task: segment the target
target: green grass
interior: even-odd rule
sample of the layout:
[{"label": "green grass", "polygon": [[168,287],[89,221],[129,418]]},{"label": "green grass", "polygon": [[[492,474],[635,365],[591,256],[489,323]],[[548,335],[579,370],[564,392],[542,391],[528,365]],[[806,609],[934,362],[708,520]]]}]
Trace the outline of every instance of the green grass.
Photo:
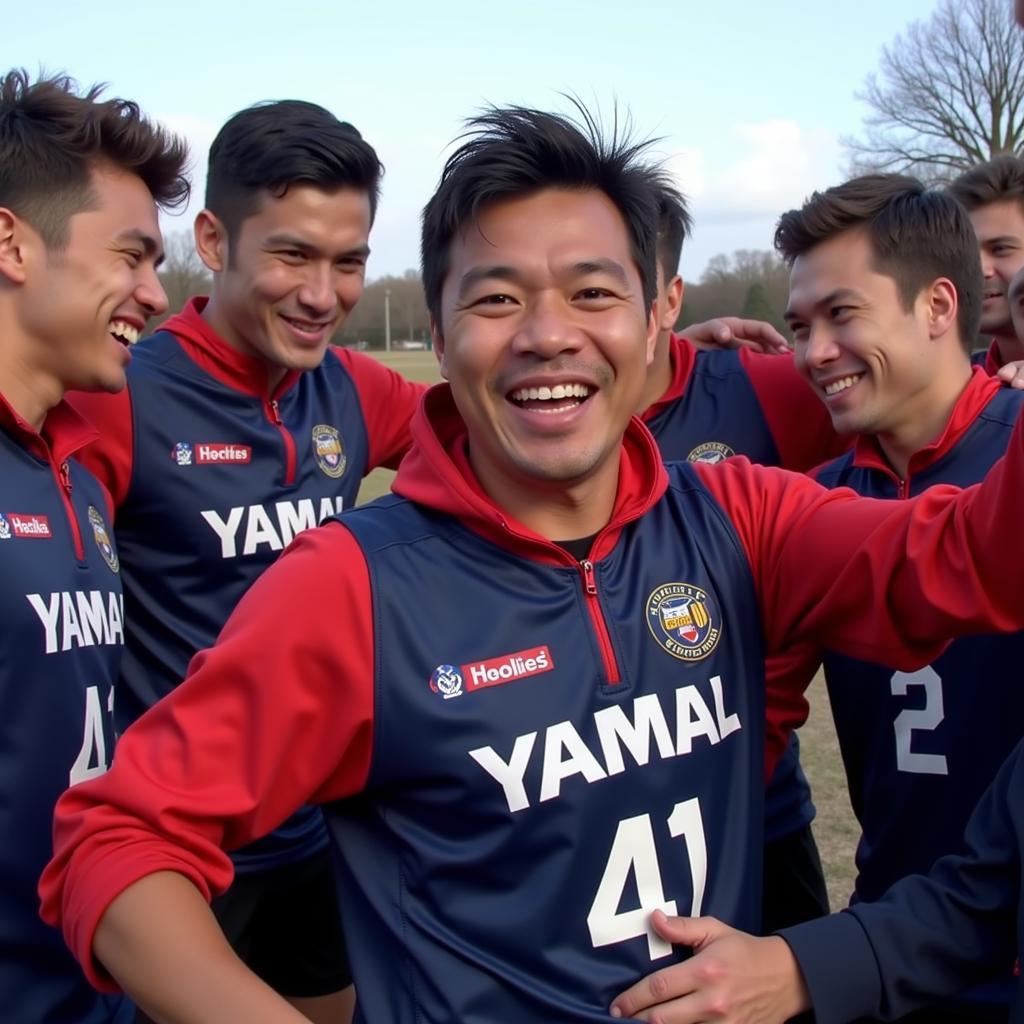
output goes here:
[{"label": "green grass", "polygon": [[[859,829],[850,809],[844,775],[825,687],[819,672],[809,691],[811,710],[809,721],[800,731],[802,763],[813,790],[814,801],[818,810],[814,830],[825,868],[832,909],[838,909],[846,905],[852,888],[854,873],[853,853],[859,834]],[[370,353],[410,379],[431,382],[441,380],[433,352],[414,352]],[[392,470],[374,470],[364,481],[359,496],[359,502],[368,501],[388,491],[394,476]]]}]

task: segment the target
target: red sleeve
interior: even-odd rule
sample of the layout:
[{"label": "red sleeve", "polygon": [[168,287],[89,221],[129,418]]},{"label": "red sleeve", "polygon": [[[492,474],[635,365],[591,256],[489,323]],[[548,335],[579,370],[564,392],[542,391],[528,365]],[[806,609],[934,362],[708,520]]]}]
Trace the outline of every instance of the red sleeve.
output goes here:
[{"label": "red sleeve", "polygon": [[799,648],[771,654],[765,658],[766,704],[765,777],[768,782],[785,749],[792,731],[806,723],[809,707],[804,694],[820,666],[820,653],[808,649]]},{"label": "red sleeve", "polygon": [[843,453],[853,444],[853,436],[836,435],[824,403],[816,396],[807,382],[797,372],[792,355],[767,355],[741,347],[739,354],[768,425],[783,467],[798,472],[804,472]]},{"label": "red sleeve", "polygon": [[156,871],[171,870],[187,876],[207,898],[229,885],[233,867],[222,849],[233,849],[271,831],[301,804],[326,802],[357,792],[365,784],[371,757],[373,682],[373,630],[368,572],[361,550],[344,527],[336,523],[303,533],[243,597],[214,647],[195,656],[185,682],[130,727],[119,741],[112,769],[100,778],[67,790],[55,806],[55,852],[40,881],[43,919],[63,927],[65,939],[95,984],[110,988],[113,983],[91,956],[93,933],[110,902],[130,884]]},{"label": "red sleeve", "polygon": [[939,484],[909,502],[864,498],[845,488],[829,490],[804,477],[750,464],[746,459],[734,459],[717,466],[694,464],[694,468],[730,518],[744,546],[759,594],[767,655],[808,644],[910,671],[931,661],[953,636],[1024,629],[1024,576],[1019,561],[1008,552],[1007,540],[1018,535],[1024,500],[1024,422],[1018,421],[1006,453],[981,483],[963,491]]},{"label": "red sleeve", "polygon": [[96,392],[71,392],[66,395],[67,402],[84,418],[99,431],[99,438],[78,452],[74,456],[99,479],[111,496],[114,508],[113,517],[116,518],[116,509],[123,504],[131,482],[134,443],[132,408],[128,387],[115,394]]},{"label": "red sleeve", "polygon": [[430,385],[410,381],[374,358],[343,348],[334,348],[335,352],[354,380],[359,396],[368,436],[369,450],[368,470],[380,467],[395,469],[411,444],[410,421],[421,397]]}]

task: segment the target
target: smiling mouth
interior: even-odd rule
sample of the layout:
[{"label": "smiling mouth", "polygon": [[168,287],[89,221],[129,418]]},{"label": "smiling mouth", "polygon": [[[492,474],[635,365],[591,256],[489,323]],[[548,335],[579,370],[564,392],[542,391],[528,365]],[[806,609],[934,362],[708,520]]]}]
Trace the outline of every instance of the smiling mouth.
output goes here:
[{"label": "smiling mouth", "polygon": [[139,339],[141,331],[130,323],[120,319],[115,319],[110,322],[109,332],[118,342],[126,346],[134,345]]},{"label": "smiling mouth", "polygon": [[851,388],[863,378],[864,374],[860,374],[850,375],[830,383],[824,386],[823,390],[826,396],[832,397],[841,393]]},{"label": "smiling mouth", "polygon": [[292,328],[301,333],[315,335],[326,329],[330,328],[333,321],[311,321],[280,314],[281,318],[287,322]]},{"label": "smiling mouth", "polygon": [[519,408],[545,413],[559,413],[568,411],[577,407],[589,399],[594,390],[588,385],[579,382],[549,386],[537,386],[519,388],[509,393],[509,400]]}]

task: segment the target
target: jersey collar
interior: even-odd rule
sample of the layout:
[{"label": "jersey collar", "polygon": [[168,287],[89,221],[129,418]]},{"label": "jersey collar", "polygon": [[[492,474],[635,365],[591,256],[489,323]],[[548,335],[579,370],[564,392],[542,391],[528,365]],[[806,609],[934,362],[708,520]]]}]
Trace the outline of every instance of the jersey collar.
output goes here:
[{"label": "jersey collar", "polygon": [[[209,301],[207,297],[194,297],[188,301],[183,310],[163,323],[160,329],[173,333],[186,354],[207,373],[234,390],[261,398],[269,394],[270,365],[266,360],[240,352],[227,343],[201,315]],[[300,370],[288,370],[274,391],[274,397],[280,396],[292,387],[302,374]]]},{"label": "jersey collar", "polygon": [[58,464],[99,437],[98,432],[65,402],[61,401],[47,413],[41,432],[38,432],[21,417],[2,394],[0,394],[0,427],[24,448],[38,458]]},{"label": "jersey collar", "polygon": [[[957,400],[943,431],[935,440],[913,454],[908,464],[908,479],[914,474],[922,471],[941,459],[954,448],[1002,386],[1000,381],[990,376],[982,366],[974,366],[967,385]],[[882,470],[892,476],[893,471],[874,436],[867,434],[858,435],[855,445],[853,462],[855,466]]]},{"label": "jersey collar", "polygon": [[639,416],[646,424],[668,406],[673,404],[683,396],[695,364],[697,351],[693,344],[685,337],[672,333],[669,340],[669,355],[672,372],[671,380],[667,390]]}]

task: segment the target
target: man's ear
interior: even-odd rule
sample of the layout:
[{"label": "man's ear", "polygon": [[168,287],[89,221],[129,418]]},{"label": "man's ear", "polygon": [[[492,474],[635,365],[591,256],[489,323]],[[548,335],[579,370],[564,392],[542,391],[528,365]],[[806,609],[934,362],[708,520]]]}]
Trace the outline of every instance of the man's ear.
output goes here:
[{"label": "man's ear", "polygon": [[680,275],[676,275],[664,290],[665,299],[659,312],[659,326],[661,331],[669,331],[673,330],[679,318],[683,302],[684,292],[684,283]]},{"label": "man's ear", "polygon": [[230,242],[225,224],[211,211],[203,208],[196,217],[194,225],[194,234],[197,253],[204,264],[212,273],[219,273],[228,266]]},{"label": "man's ear", "polygon": [[446,358],[445,345],[444,338],[439,325],[432,314],[430,317],[430,328],[432,340],[432,347],[438,362],[440,373],[445,380],[449,379]]},{"label": "man's ear", "polygon": [[29,228],[27,224],[8,208],[0,207],[0,275],[10,283],[18,285],[23,284],[26,278],[26,263],[29,255],[27,248],[30,243],[42,244],[37,234]]},{"label": "man's ear", "polygon": [[957,328],[957,318],[959,303],[956,287],[950,279],[944,277],[934,280],[926,290],[925,297],[928,307],[929,334],[932,339],[936,339]]}]

